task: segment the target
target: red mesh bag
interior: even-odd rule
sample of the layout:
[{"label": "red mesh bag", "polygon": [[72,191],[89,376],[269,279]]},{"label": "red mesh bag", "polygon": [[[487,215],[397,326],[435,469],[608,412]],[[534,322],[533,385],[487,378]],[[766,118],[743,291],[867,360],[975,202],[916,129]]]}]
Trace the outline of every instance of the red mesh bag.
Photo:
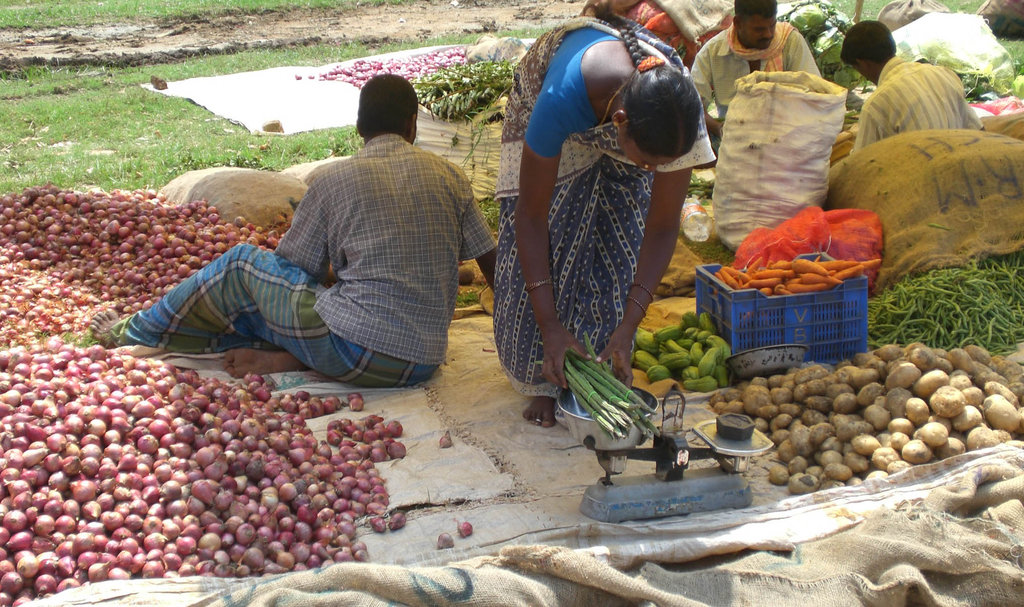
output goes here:
[{"label": "red mesh bag", "polygon": [[[865,261],[881,257],[883,240],[881,223],[877,213],[861,209],[838,209],[826,211],[811,205],[773,229],[763,227],[754,229],[741,243],[737,249],[733,266],[738,269],[768,265],[774,261],[791,260],[798,255],[810,253],[824,253],[835,259]],[[869,290],[873,288],[878,269],[867,271]]]}]

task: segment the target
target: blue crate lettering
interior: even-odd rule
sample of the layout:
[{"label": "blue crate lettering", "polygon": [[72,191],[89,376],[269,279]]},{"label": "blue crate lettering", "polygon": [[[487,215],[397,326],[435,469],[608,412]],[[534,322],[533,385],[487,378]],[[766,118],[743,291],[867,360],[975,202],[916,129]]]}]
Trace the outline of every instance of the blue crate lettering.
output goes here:
[{"label": "blue crate lettering", "polygon": [[[714,275],[722,266],[717,264],[697,266],[696,283],[696,305],[698,313],[705,312],[710,314],[720,335],[728,341],[733,353],[760,347],[784,344],[801,344],[809,346],[804,361],[835,363],[867,350],[867,278],[863,276],[849,279],[829,290],[802,294],[766,296],[755,289],[733,290]],[[818,254],[798,256],[807,259],[817,259]],[[821,255],[823,261],[831,258]]]}]

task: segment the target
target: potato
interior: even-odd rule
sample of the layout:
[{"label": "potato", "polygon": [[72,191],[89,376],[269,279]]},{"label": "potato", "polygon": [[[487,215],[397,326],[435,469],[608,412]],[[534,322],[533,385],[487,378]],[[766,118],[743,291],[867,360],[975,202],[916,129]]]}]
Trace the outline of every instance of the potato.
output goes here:
[{"label": "potato", "polygon": [[828,384],[825,394],[825,396],[833,400],[841,394],[848,394],[855,395],[856,391],[850,386],[844,383],[835,382]]},{"label": "potato", "polygon": [[802,414],[803,410],[803,406],[793,403],[785,403],[779,405],[779,414],[786,414],[790,415],[794,418],[798,418]]},{"label": "potato", "polygon": [[836,437],[843,442],[848,442],[858,435],[863,434],[870,434],[874,432],[874,428],[869,422],[862,421],[850,421],[836,427]]},{"label": "potato", "polygon": [[824,466],[824,478],[845,482],[853,476],[853,471],[843,463],[837,462],[835,463],[831,463]]},{"label": "potato", "polygon": [[955,370],[952,364],[945,358],[940,356],[936,358],[935,363],[935,369],[940,370],[948,374],[952,373]]},{"label": "potato", "polygon": [[725,390],[718,390],[711,394],[708,400],[708,405],[713,408],[717,405],[724,403],[729,401],[724,397]]},{"label": "potato", "polygon": [[889,345],[882,346],[874,350],[873,354],[883,361],[889,362],[894,360],[903,355],[902,349],[899,345],[893,344],[887,344]]},{"label": "potato", "polygon": [[984,425],[979,425],[971,430],[967,435],[966,444],[967,451],[974,451],[980,449],[996,446],[1001,442],[998,435],[991,429]]},{"label": "potato", "polygon": [[905,417],[906,407],[906,402],[914,396],[908,389],[902,388],[894,388],[886,392],[885,399],[885,407],[893,418]]},{"label": "potato", "polygon": [[828,436],[819,446],[819,451],[829,451],[829,450],[842,452],[843,447],[844,443],[840,441],[834,436]]},{"label": "potato", "polygon": [[1020,379],[1024,374],[1024,367],[1019,362],[1007,359],[1004,357],[992,357],[991,365],[996,371],[1011,381]]},{"label": "potato", "polygon": [[770,404],[762,407],[757,410],[756,415],[757,417],[762,418],[766,420],[771,420],[778,415],[778,406],[774,404]]},{"label": "potato", "polygon": [[853,448],[856,453],[866,457],[871,457],[875,451],[881,447],[880,443],[876,437],[870,434],[860,434],[851,441]]},{"label": "potato", "polygon": [[835,435],[835,429],[831,424],[826,421],[826,422],[817,423],[810,427],[810,440],[816,449],[826,440],[826,439]]},{"label": "potato", "polygon": [[856,395],[851,392],[849,393],[842,393],[836,396],[832,402],[832,410],[837,413],[847,414],[857,411],[860,407],[857,401]]},{"label": "potato", "polygon": [[730,413],[744,413],[744,406],[742,401],[738,400],[733,400],[725,403],[720,403],[714,407],[714,411],[720,415]]},{"label": "potato", "polygon": [[790,477],[788,481],[788,488],[790,493],[795,495],[810,493],[818,489],[819,483],[818,478],[806,473],[799,473]]},{"label": "potato", "polygon": [[992,394],[985,399],[982,409],[984,417],[986,421],[992,429],[998,430],[1015,431],[1019,429],[1021,422],[1020,412],[1005,398],[1000,394]]},{"label": "potato", "polygon": [[787,467],[788,472],[791,476],[800,473],[805,472],[809,465],[807,459],[801,456],[796,456],[790,460]]},{"label": "potato", "polygon": [[792,402],[793,398],[793,392],[791,389],[782,387],[775,387],[770,389],[770,398],[775,405],[783,405],[781,404]]},{"label": "potato", "polygon": [[749,380],[748,386],[752,385],[754,386],[766,388],[768,387],[768,382],[767,378],[758,376],[760,377],[754,377]]},{"label": "potato", "polygon": [[787,429],[780,429],[772,432],[769,438],[776,446],[789,439],[790,431]]},{"label": "potato", "polygon": [[865,476],[865,480],[870,480],[875,479],[886,478],[889,474],[884,470],[878,469],[870,472]]},{"label": "potato", "polygon": [[881,432],[876,435],[876,437],[882,447],[886,447],[890,446],[891,436],[890,432]]},{"label": "potato", "polygon": [[898,451],[902,451],[903,447],[911,440],[910,436],[901,432],[895,432],[890,435],[887,446],[892,448]]},{"label": "potato", "polygon": [[766,419],[759,417],[753,419],[755,429],[761,433],[765,433],[769,432],[768,422]]},{"label": "potato", "polygon": [[856,353],[851,359],[852,365],[858,367],[865,367],[874,363],[874,361],[879,361],[881,360],[877,355],[872,352],[865,352],[861,353]]},{"label": "potato", "polygon": [[949,377],[946,373],[940,370],[933,370],[925,373],[913,384],[912,389],[914,395],[927,401],[931,395],[940,387],[948,385]]},{"label": "potato", "polygon": [[777,414],[771,421],[769,425],[772,431],[788,428],[793,420],[793,416],[786,414]]},{"label": "potato", "polygon": [[794,382],[798,385],[814,380],[820,379],[826,377],[830,373],[829,369],[819,364],[815,364],[799,368],[794,368],[792,374]]},{"label": "potato", "polygon": [[872,404],[866,408],[863,414],[864,419],[874,427],[876,431],[880,431],[886,428],[891,418],[890,413],[882,406],[876,404]]},{"label": "potato", "polygon": [[806,469],[805,473],[816,477],[820,479],[823,474],[823,467],[819,465],[811,465]]},{"label": "potato", "polygon": [[793,389],[793,400],[797,402],[804,402],[808,397],[815,396],[824,396],[827,390],[828,384],[822,379],[814,379],[801,383],[797,383]]},{"label": "potato", "polygon": [[966,450],[966,446],[960,439],[951,437],[948,440],[946,444],[934,450],[936,458],[943,459],[957,455],[963,454]]},{"label": "potato", "polygon": [[812,456],[817,446],[811,442],[811,432],[809,428],[805,426],[790,429],[791,432],[789,440],[792,443],[795,453],[806,458]]},{"label": "potato", "polygon": [[806,408],[827,414],[833,412],[833,399],[822,395],[809,395],[803,401]]},{"label": "potato", "polygon": [[947,358],[955,369],[961,370],[966,372],[969,374],[973,373],[974,367],[974,361],[964,349],[960,348],[954,348],[947,352]]},{"label": "potato", "polygon": [[912,363],[907,361],[903,361],[895,364],[894,368],[890,372],[886,378],[885,385],[885,389],[890,390],[896,388],[908,389],[918,381],[922,375],[922,370]]},{"label": "potato", "polygon": [[937,364],[937,356],[931,349],[923,345],[910,349],[906,356],[907,360],[923,372],[928,372],[936,368]]},{"label": "potato", "polygon": [[991,361],[991,355],[985,348],[975,345],[968,345],[963,348],[969,356],[975,361],[985,365],[988,365]]},{"label": "potato", "polygon": [[890,447],[880,447],[871,454],[871,462],[874,467],[880,470],[887,470],[889,465],[896,461],[900,461],[900,453]]},{"label": "potato", "polygon": [[[836,371],[836,378],[841,383],[849,384],[854,390],[859,390],[867,384],[877,382],[880,376],[878,370],[871,368],[845,367]],[[880,359],[876,359],[881,363]]]},{"label": "potato", "polygon": [[844,456],[843,463],[855,474],[860,474],[865,472],[870,468],[870,463],[867,457],[858,453],[849,453]]},{"label": "potato", "polygon": [[845,485],[850,487],[857,486],[863,483],[863,481],[860,477],[854,476],[845,483]]},{"label": "potato", "polygon": [[989,396],[996,394],[1001,396],[1017,409],[1021,406],[1017,396],[1007,386],[1002,383],[991,381],[985,383],[983,389],[985,394]]},{"label": "potato", "polygon": [[778,458],[784,462],[788,462],[798,455],[792,441],[792,431],[790,437],[778,444],[776,451]]},{"label": "potato", "polygon": [[890,463],[886,470],[889,475],[893,475],[904,470],[911,468],[913,466],[909,462],[898,460]]},{"label": "potato", "polygon": [[949,435],[949,429],[944,425],[936,421],[932,421],[925,424],[914,433],[913,438],[921,441],[931,448],[939,448],[947,442]]},{"label": "potato", "polygon": [[957,371],[950,375],[949,384],[950,386],[962,391],[966,389],[974,386],[973,381],[970,376],[965,373]]},{"label": "potato", "polygon": [[882,385],[876,382],[872,382],[863,386],[857,393],[857,403],[862,407],[866,407],[872,405],[877,397],[884,395],[885,389]]},{"label": "potato", "polygon": [[781,385],[785,382],[786,376],[781,374],[777,374],[769,377],[768,380],[768,385],[769,389],[773,389],[783,386]]},{"label": "potato", "polygon": [[890,433],[895,433],[899,432],[908,435],[912,434],[914,432],[915,426],[911,421],[905,418],[893,418],[888,424],[887,428]]},{"label": "potato", "polygon": [[980,409],[986,396],[981,388],[975,386],[971,386],[962,390],[966,404]]},{"label": "potato", "polygon": [[935,414],[942,417],[953,418],[960,414],[966,405],[966,399],[961,391],[948,385],[944,385],[937,388],[928,400],[930,407]]},{"label": "potato", "polygon": [[828,450],[826,451],[820,451],[815,454],[815,460],[817,464],[827,469],[829,464],[839,463],[843,463],[843,455],[838,451]]},{"label": "potato", "polygon": [[729,387],[717,391],[715,394],[722,394],[722,399],[726,401],[741,400],[742,393],[740,389],[733,387]]},{"label": "potato", "polygon": [[772,464],[768,469],[768,479],[771,484],[779,486],[787,485],[790,477],[787,467],[780,464]]},{"label": "potato", "polygon": [[756,415],[757,410],[764,406],[773,404],[771,398],[769,390],[765,387],[751,383],[742,391],[741,398],[744,404],[744,410],[747,414],[752,416]]},{"label": "potato", "polygon": [[810,427],[822,423],[827,422],[828,417],[825,413],[811,409],[805,409],[801,415],[800,419],[806,426]]},{"label": "potato", "polygon": [[917,397],[911,397],[906,403],[906,418],[917,426],[923,425],[928,419],[931,413],[929,406],[925,401]]}]

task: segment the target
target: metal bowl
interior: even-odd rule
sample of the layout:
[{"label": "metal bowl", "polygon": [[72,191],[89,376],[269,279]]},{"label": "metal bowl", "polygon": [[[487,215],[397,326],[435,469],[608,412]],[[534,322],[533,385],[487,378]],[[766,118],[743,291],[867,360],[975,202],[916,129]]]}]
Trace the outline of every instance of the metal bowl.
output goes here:
[{"label": "metal bowl", "polygon": [[809,347],[801,344],[783,344],[752,349],[737,353],[727,358],[727,363],[735,376],[741,379],[745,379],[757,376],[765,376],[779,373],[802,363]]},{"label": "metal bowl", "polygon": [[[614,438],[606,433],[576,399],[575,395],[569,390],[562,390],[557,399],[557,404],[560,411],[564,416],[565,422],[571,436],[583,445],[588,445],[588,436],[593,442],[592,448],[596,450],[611,451],[633,449],[645,441],[644,435],[635,425],[630,427],[628,435],[624,438]],[[652,393],[633,387],[634,392],[638,394],[645,402],[653,408],[658,406],[658,400]]]}]

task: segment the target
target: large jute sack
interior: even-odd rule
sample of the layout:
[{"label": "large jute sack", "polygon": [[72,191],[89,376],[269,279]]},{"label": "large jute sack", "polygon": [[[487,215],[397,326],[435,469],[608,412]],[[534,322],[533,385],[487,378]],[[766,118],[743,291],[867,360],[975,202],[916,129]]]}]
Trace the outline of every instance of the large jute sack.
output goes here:
[{"label": "large jute sack", "polygon": [[905,133],[881,140],[855,152],[830,170],[826,208],[858,208],[874,211],[881,219],[884,237],[883,263],[877,279],[876,290],[882,290],[908,274],[936,268],[963,266],[968,259],[1015,252],[1024,245],[1024,141],[1003,135],[971,130],[926,130]]},{"label": "large jute sack", "polygon": [[171,202],[186,203],[198,200],[206,200],[209,205],[216,207],[221,217],[228,221],[241,217],[259,227],[274,227],[290,222],[292,215],[308,186],[298,178],[274,172],[232,167],[217,167],[188,172],[175,178],[160,190]]},{"label": "large jute sack", "polygon": [[717,232],[723,244],[734,250],[753,229],[760,227],[773,228],[808,206],[820,206],[825,200],[831,151],[843,124],[847,91],[844,87],[804,72],[755,72],[737,80],[737,93],[730,104],[720,147],[713,201]]},{"label": "large jute sack", "polygon": [[977,14],[985,18],[993,33],[998,36],[1012,38],[1024,37],[1024,0],[986,0],[978,10]]},{"label": "large jute sack", "polygon": [[936,0],[894,0],[882,8],[878,13],[877,20],[886,25],[891,32],[905,25],[914,21],[924,15],[934,12],[948,13],[949,9]]}]

